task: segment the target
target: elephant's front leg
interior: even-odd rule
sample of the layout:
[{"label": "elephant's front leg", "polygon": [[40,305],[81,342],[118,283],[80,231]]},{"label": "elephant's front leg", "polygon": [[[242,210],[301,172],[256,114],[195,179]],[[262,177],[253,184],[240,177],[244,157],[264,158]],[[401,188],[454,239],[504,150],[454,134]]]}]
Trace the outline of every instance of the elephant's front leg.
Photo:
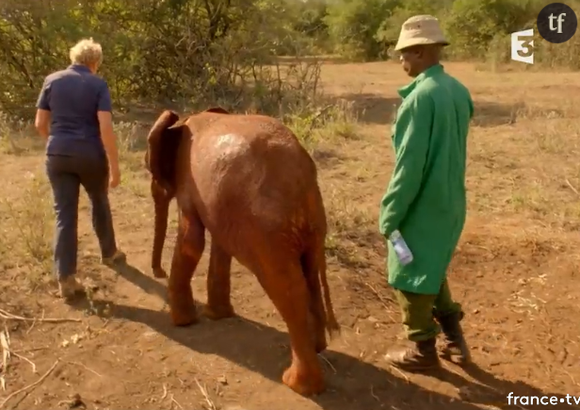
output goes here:
[{"label": "elephant's front leg", "polygon": [[191,287],[191,280],[195,270],[201,257],[205,246],[204,227],[195,211],[191,212],[182,212],[180,214],[177,238],[171,268],[168,284],[169,301],[171,317],[174,325],[181,326],[189,325],[197,322],[197,315]]},{"label": "elephant's front leg", "polygon": [[231,286],[230,274],[232,257],[226,251],[214,241],[212,240],[208,275],[207,278],[207,289],[208,295],[207,304],[204,310],[204,314],[209,318],[213,320],[217,320],[234,316],[234,310],[231,304],[230,296]]}]

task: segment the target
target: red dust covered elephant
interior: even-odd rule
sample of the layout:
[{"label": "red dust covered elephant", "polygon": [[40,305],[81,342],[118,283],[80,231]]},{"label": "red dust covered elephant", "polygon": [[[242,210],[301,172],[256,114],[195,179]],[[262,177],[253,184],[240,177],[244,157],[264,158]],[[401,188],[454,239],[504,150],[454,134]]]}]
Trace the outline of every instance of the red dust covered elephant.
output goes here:
[{"label": "red dust covered elephant", "polygon": [[327,348],[326,331],[331,335],[341,332],[333,311],[326,275],[325,240],[327,227],[325,211],[318,183],[315,163],[290,130],[277,120],[267,116],[230,114],[220,108],[214,108],[179,120],[178,115],[170,111],[163,112],[149,132],[146,165],[152,176],[152,193],[155,204],[155,234],[152,264],[156,276],[166,276],[159,265],[166,231],[168,206],[171,199],[176,197],[179,213],[178,233],[168,281],[168,291],[171,319],[176,326],[195,324],[197,317],[190,283],[205,246],[204,234],[206,229],[212,236],[207,286],[207,302],[204,314],[214,320],[234,316],[230,298],[230,269],[232,257],[253,272],[287,325],[292,348],[292,364],[283,374],[282,381],[298,393],[306,395],[321,393],[325,388],[322,370],[316,353]]}]

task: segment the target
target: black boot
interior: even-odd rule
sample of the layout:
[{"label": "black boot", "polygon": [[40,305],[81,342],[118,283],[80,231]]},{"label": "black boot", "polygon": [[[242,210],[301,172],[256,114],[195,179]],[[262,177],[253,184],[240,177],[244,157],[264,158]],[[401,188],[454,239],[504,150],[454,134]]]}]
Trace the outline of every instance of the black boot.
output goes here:
[{"label": "black boot", "polygon": [[389,350],[385,356],[386,361],[392,366],[411,372],[426,370],[439,367],[440,364],[436,348],[436,338],[425,341],[417,342],[412,346],[407,348],[396,348]]},{"label": "black boot", "polygon": [[457,364],[462,365],[469,363],[471,360],[470,352],[465,340],[460,322],[464,316],[463,312],[459,312],[443,316],[437,317],[437,319],[441,326],[445,338],[444,345],[441,355],[444,358]]}]

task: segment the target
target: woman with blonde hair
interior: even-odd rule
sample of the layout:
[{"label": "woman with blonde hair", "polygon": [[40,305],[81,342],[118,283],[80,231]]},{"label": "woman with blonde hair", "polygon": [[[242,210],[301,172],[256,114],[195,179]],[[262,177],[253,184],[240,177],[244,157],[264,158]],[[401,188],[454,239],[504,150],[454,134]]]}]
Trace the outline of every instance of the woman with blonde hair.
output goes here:
[{"label": "woman with blonde hair", "polygon": [[108,196],[108,187],[114,188],[120,183],[120,176],[116,138],[113,131],[111,98],[106,81],[95,75],[102,61],[102,47],[91,38],[82,40],[70,49],[71,66],[48,75],[45,80],[37,102],[35,125],[40,135],[47,140],[46,151],[46,170],[53,191],[56,222],[54,245],[54,262],[61,297],[69,300],[84,293],[83,287],[75,277],[77,272],[78,208],[80,185],[84,187],[92,205],[92,224],[99,241],[103,263],[112,264],[124,260],[125,255],[117,249],[111,211]]}]

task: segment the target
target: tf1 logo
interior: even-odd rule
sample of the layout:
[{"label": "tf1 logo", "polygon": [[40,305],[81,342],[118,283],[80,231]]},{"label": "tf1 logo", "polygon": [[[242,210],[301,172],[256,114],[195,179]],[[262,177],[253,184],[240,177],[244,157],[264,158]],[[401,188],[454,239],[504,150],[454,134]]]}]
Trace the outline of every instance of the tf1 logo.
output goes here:
[{"label": "tf1 logo", "polygon": [[[537,18],[537,28],[540,35],[543,39],[551,43],[557,44],[565,42],[572,38],[576,31],[578,23],[576,14],[570,7],[562,3],[551,3],[543,8],[540,12]],[[534,42],[533,40],[534,32],[533,28],[511,33],[511,60],[530,64],[534,64]]]}]

